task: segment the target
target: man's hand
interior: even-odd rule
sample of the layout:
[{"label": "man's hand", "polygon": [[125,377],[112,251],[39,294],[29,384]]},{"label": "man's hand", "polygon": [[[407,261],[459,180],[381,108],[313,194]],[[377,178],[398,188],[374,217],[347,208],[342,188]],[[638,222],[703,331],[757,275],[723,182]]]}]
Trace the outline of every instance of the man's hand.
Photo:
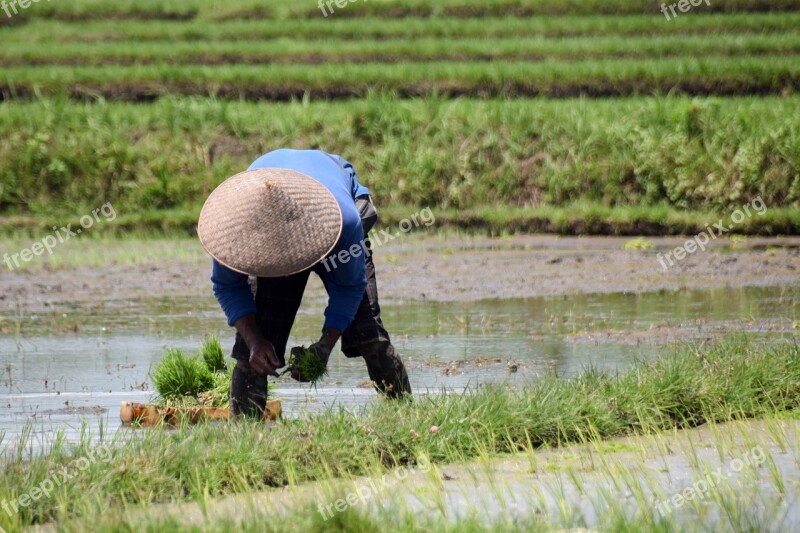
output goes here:
[{"label": "man's hand", "polygon": [[273,346],[269,341],[264,340],[262,344],[257,344],[250,347],[250,357],[249,362],[251,367],[260,375],[270,375],[276,377],[280,377],[276,371],[281,365],[278,359]]},{"label": "man's hand", "polygon": [[[340,332],[335,329],[329,329],[324,331],[322,336],[319,341],[311,345],[308,349],[326,366],[329,360],[331,352],[340,336]],[[297,381],[302,382],[310,381],[296,368],[291,368],[291,377]],[[292,355],[301,353],[302,348],[296,347],[291,350]]]},{"label": "man's hand", "polygon": [[250,365],[255,371],[261,375],[270,375],[278,377],[276,369],[282,366],[275,352],[273,345],[261,335],[257,327],[255,316],[254,314],[250,314],[239,319],[233,324],[237,331],[242,337],[250,350],[250,356],[249,361]]}]

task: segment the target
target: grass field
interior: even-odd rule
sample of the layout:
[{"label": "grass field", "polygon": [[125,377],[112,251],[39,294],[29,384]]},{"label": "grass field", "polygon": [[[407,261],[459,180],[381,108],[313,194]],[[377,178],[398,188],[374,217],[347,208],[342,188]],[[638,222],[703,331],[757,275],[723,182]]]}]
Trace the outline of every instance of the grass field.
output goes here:
[{"label": "grass field", "polygon": [[[142,220],[191,228],[203,199],[220,180],[246,166],[253,155],[277,145],[321,147],[348,155],[379,202],[389,212],[404,213],[399,206],[430,205],[471,227],[495,213],[506,219],[559,219],[559,209],[611,221],[640,220],[669,234],[704,225],[715,212],[725,212],[759,194],[777,217],[783,209],[789,217],[782,223],[768,217],[749,219],[745,232],[789,233],[797,220],[791,218],[800,194],[800,137],[785,117],[800,114],[798,97],[703,99],[667,97],[612,100],[578,100],[486,101],[433,99],[417,101],[375,98],[351,102],[296,104],[230,102],[195,99],[164,99],[149,105],[110,103],[87,104],[48,100],[0,107],[0,130],[8,142],[0,147],[0,173],[7,179],[0,200],[7,214],[6,228],[27,224],[25,215],[68,214],[91,210],[96,199],[112,198],[121,224],[142,225]],[[694,217],[695,225],[680,223],[682,208],[709,214]],[[578,200],[587,208],[572,209]]]},{"label": "grass field", "polygon": [[121,229],[192,227],[201,202],[215,185],[263,152],[281,146],[322,148],[349,157],[380,203],[390,214],[420,204],[439,208],[457,226],[578,233],[672,233],[692,230],[717,213],[724,213],[759,195],[773,210],[769,223],[741,228],[746,233],[795,233],[800,193],[800,151],[797,89],[800,83],[800,0],[732,0],[704,3],[668,22],[658,3],[641,1],[513,0],[415,0],[354,2],[326,17],[314,2],[279,1],[224,3],[216,0],[115,2],[80,0],[75,2],[39,3],[4,20],[0,32],[0,136],[0,229],[10,232],[52,224],[45,215],[71,216],[111,200],[119,208]]},{"label": "grass field", "polygon": [[[440,227],[457,227],[455,240],[467,231],[648,235],[695,234],[758,198],[766,210],[732,227],[734,234],[800,234],[800,0],[710,0],[667,20],[657,0],[357,0],[323,13],[316,0],[54,0],[0,12],[0,234],[13,235],[5,252],[23,249],[107,203],[115,214],[98,225],[93,246],[75,247],[27,272],[14,273],[6,305],[18,308],[5,330],[22,335],[24,293],[48,307],[99,269],[112,273],[147,263],[142,280],[157,261],[181,280],[180,267],[208,262],[201,250],[151,239],[156,231],[194,235],[200,206],[216,186],[265,152],[282,147],[324,149],[352,161],[387,225],[430,206]],[[18,437],[0,435],[0,503],[19,502],[59,472],[70,472],[55,490],[12,513],[0,509],[0,530],[16,531],[41,524],[65,531],[203,530],[160,511],[182,503],[205,508],[212,501],[312,483],[322,487],[428,463],[434,465],[431,483],[443,485],[442,466],[476,461],[490,471],[498,456],[529,462],[532,471],[542,450],[646,435],[658,443],[668,463],[667,432],[760,418],[775,442],[776,460],[800,464],[794,439],[782,435],[784,418],[797,419],[800,402],[800,346],[765,330],[757,336],[671,349],[658,358],[609,375],[592,369],[570,378],[543,373],[518,388],[497,385],[451,394],[419,394],[407,402],[377,401],[360,410],[335,409],[280,421],[272,427],[249,421],[145,431],[102,431],[70,443],[64,433],[37,435],[32,422]],[[635,508],[614,505],[615,493],[608,491],[600,528],[616,531],[764,530],[782,510],[796,486],[771,463],[744,489],[774,500],[758,499],[727,486],[689,517],[658,517],[642,482],[659,483],[655,469],[638,462],[625,472],[610,469],[603,454],[591,452],[591,471],[604,471]],[[385,511],[381,520],[361,509],[324,522],[311,507],[279,508],[296,519],[268,523],[274,531],[485,530],[487,525],[466,519],[448,522],[443,502],[438,516]],[[492,524],[497,531],[545,531],[586,525],[576,500],[561,493],[559,512],[515,519],[511,512]],[[205,529],[264,531],[264,521],[247,514],[240,522],[216,519]],[[56,266],[78,267],[62,295],[61,277],[39,274]],[[708,446],[723,459],[733,445],[721,437]],[[712,262],[720,271],[743,256],[719,254]],[[81,300],[61,316],[71,321],[91,306]],[[108,455],[82,469],[74,465],[101,449]],[[791,275],[772,280],[758,269],[758,283],[791,283]],[[103,287],[125,313],[118,285]],[[745,264],[769,265],[771,247],[765,251]],[[634,270],[620,268],[615,274],[633,287]],[[456,263],[466,252],[452,257],[436,244],[442,262]],[[560,256],[540,260],[568,272]],[[746,443],[766,443],[768,436],[748,433]],[[172,295],[166,290],[161,305],[174,314]],[[92,356],[104,342],[91,340],[85,351]],[[597,277],[592,262],[575,267]],[[577,486],[584,469],[567,472]],[[91,324],[74,338],[91,339]],[[470,283],[453,274],[447,283]],[[682,280],[707,270],[687,270]],[[526,272],[511,288],[530,281]],[[424,275],[406,282],[424,285]]]},{"label": "grass field", "polygon": [[111,41],[100,46],[91,41],[65,42],[56,47],[50,42],[11,42],[0,50],[0,66],[12,67],[55,64],[68,66],[139,65],[178,61],[182,64],[212,65],[234,63],[258,64],[381,63],[396,61],[463,61],[525,60],[529,61],[623,58],[650,58],[706,56],[771,55],[797,55],[800,51],[800,33],[786,32],[767,35],[757,33],[736,35],[724,34],[712,39],[702,35],[567,37],[556,39],[544,37],[497,37],[489,49],[483,38],[471,36],[447,39],[424,37],[416,38],[340,40],[320,48],[319,41],[307,40],[295,41],[284,37],[273,40],[131,41]]},{"label": "grass field", "polygon": [[[72,472],[48,498],[38,499],[15,514],[0,513],[0,526],[10,530],[55,519],[77,518],[84,527],[130,506],[183,501],[203,502],[216,496],[295,484],[309,480],[321,481],[368,474],[379,476],[400,465],[417,465],[423,462],[440,465],[508,454],[530,458],[540,448],[634,434],[640,434],[754,417],[784,416],[800,404],[800,350],[797,344],[759,345],[743,337],[707,347],[678,349],[651,363],[642,363],[617,377],[590,370],[575,379],[544,377],[517,391],[496,387],[472,393],[424,397],[411,402],[381,402],[359,413],[333,409],[316,417],[282,422],[266,431],[262,423],[184,427],[176,431],[161,429],[103,437],[102,459]],[[31,436],[14,445],[14,452],[0,471],[0,501],[13,501],[80,457],[93,457],[98,447],[87,432],[79,444],[73,447],[56,435],[50,447],[31,456]]]},{"label": "grass field", "polygon": [[[178,2],[171,0],[123,0],[111,3],[104,0],[77,0],[67,3],[45,4],[32,11],[23,11],[21,19],[40,18],[74,21],[105,19],[223,20],[258,17],[281,19],[306,18],[323,14],[316,2],[299,2],[291,0],[272,0],[268,6],[256,0],[243,0],[234,3],[217,0],[189,0]],[[660,14],[660,5],[644,0],[442,0],[433,3],[429,0],[376,0],[351,3],[344,8],[329,9],[341,17],[360,18],[367,16],[380,16],[386,18],[455,16],[463,18],[474,18],[488,15],[507,14],[518,16],[581,14]],[[708,12],[738,12],[797,11],[800,7],[795,0],[723,0],[705,5]]]}]

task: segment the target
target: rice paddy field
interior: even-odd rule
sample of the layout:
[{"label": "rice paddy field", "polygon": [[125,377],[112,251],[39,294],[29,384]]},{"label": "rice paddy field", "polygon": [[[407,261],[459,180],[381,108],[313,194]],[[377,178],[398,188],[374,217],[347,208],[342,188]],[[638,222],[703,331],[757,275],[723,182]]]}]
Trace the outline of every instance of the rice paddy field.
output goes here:
[{"label": "rice paddy field", "polygon": [[[555,0],[59,0],[32,2],[2,0],[0,15],[0,533],[10,531],[797,531],[800,527],[800,235],[800,0]],[[226,404],[233,337],[209,285],[209,259],[195,237],[200,207],[217,185],[265,152],[281,147],[322,149],[348,158],[371,193],[381,217],[373,239],[384,321],[408,369],[414,400],[393,403],[376,398],[362,361],[337,352],[315,386],[270,377],[268,395],[282,400],[284,418],[271,424],[246,420],[143,428],[119,426],[120,402],[161,400],[170,405]],[[305,346],[316,340],[327,295],[315,279],[307,290],[289,342]],[[93,228],[17,266],[8,258],[81,219],[95,210]],[[405,234],[402,222],[428,208],[432,224]]]},{"label": "rice paddy field", "polygon": [[674,17],[662,13],[658,3],[548,0],[474,2],[360,1],[321,9],[312,2],[229,3],[194,0],[186,2],[80,1],[37,4],[2,19],[0,57],[0,133],[6,141],[0,148],[0,211],[8,230],[29,227],[38,214],[86,209],[88,198],[103,197],[120,207],[124,228],[178,229],[189,232],[203,199],[218,182],[273,146],[319,147],[349,156],[381,205],[392,208],[424,204],[453,210],[446,219],[453,225],[580,233],[683,233],[701,224],[685,213],[716,213],[760,195],[772,209],[770,217],[741,228],[742,233],[794,234],[800,193],[797,89],[800,84],[800,3],[789,0],[706,2]]}]

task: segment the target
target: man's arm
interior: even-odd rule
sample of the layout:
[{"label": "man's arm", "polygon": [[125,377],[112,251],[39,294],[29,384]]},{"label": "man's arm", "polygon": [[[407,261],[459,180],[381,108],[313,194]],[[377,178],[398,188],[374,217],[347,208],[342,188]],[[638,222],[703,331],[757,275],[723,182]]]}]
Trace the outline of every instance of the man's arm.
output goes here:
[{"label": "man's arm", "polygon": [[261,375],[271,375],[279,378],[276,369],[281,366],[274,349],[272,343],[265,339],[258,330],[256,320],[256,314],[248,314],[238,319],[234,324],[237,331],[242,337],[250,350],[249,365]]},{"label": "man's arm", "polygon": [[232,270],[213,259],[211,280],[214,294],[227,318],[229,326],[234,326],[235,322],[245,315],[256,313],[256,308],[252,292],[246,275]]},{"label": "man's arm", "polygon": [[326,279],[329,298],[328,305],[325,311],[325,322],[323,328],[323,339],[332,349],[341,334],[350,324],[354,318],[361,302],[367,285],[365,267],[365,248],[363,236],[363,231],[360,221],[351,227],[343,235],[341,245],[337,248],[336,261],[331,261],[331,268],[326,270]]},{"label": "man's arm", "polygon": [[[348,236],[343,234],[343,241],[338,250],[348,250],[347,258],[350,260],[346,263],[336,261],[332,263],[339,272],[329,270],[326,279],[329,286],[329,304],[325,314],[326,320],[322,337],[318,343],[323,345],[332,350],[342,333],[353,319],[357,310],[366,288],[366,277],[364,271],[364,254],[366,250],[363,237],[365,232],[363,226],[356,229],[353,225]],[[368,197],[370,191],[358,182],[358,176],[352,164],[339,155],[328,154],[338,164],[349,181],[350,192],[354,201],[360,197]],[[361,249],[354,254],[349,252],[355,244]],[[358,293],[358,302],[352,308],[356,293]],[[333,294],[330,290],[333,286]],[[341,311],[337,312],[337,306]],[[349,263],[350,267],[346,268]]]},{"label": "man's arm", "polygon": [[242,337],[250,351],[249,363],[260,375],[268,374],[277,376],[276,369],[281,366],[271,343],[265,339],[258,329],[256,321],[256,308],[252,293],[246,275],[231,270],[214,260],[212,264],[212,283],[213,291],[227,317],[229,326],[233,326]]},{"label": "man's arm", "polygon": [[[351,323],[363,298],[366,287],[365,263],[363,241],[354,242],[352,238],[343,238],[342,245],[337,247],[337,251],[347,250],[347,254],[341,256],[345,260],[340,260],[337,252],[337,262],[332,262],[325,275],[326,285],[329,298],[328,305],[325,311],[325,322],[320,340],[310,346],[309,350],[315,354],[325,366],[331,353],[342,334]],[[300,382],[308,381],[306,377],[301,375],[298,369],[292,368],[292,377]],[[363,236],[363,231],[358,227],[358,234]]]}]

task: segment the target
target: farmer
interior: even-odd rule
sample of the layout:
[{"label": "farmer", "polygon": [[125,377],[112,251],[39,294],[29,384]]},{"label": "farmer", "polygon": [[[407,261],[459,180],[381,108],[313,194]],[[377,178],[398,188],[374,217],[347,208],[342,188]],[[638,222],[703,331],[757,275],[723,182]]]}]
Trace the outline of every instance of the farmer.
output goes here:
[{"label": "farmer", "polygon": [[[405,367],[397,354],[381,321],[374,264],[367,234],[378,218],[367,188],[359,184],[353,166],[341,157],[316,150],[280,149],[261,156],[247,170],[226,180],[207,199],[200,215],[198,232],[202,245],[213,258],[211,279],[214,293],[237,337],[231,355],[236,360],[231,387],[231,413],[256,416],[265,409],[267,375],[278,376],[277,370],[286,366],[285,353],[287,341],[310,274],[314,271],[322,280],[329,298],[321,338],[308,348],[325,366],[338,339],[342,338],[342,350],[347,357],[363,357],[371,380],[378,391],[393,399],[411,394],[411,389]],[[302,382],[309,381],[298,369],[291,368],[291,377]],[[255,292],[251,290],[248,276],[254,277]]]}]

